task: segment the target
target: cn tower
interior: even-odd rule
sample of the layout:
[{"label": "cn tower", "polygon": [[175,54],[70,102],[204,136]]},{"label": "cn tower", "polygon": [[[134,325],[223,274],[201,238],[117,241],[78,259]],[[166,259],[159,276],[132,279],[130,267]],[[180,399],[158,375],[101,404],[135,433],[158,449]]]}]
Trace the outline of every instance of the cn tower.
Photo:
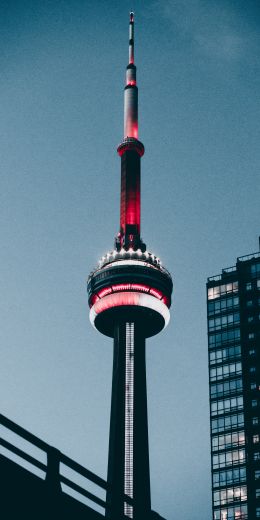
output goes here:
[{"label": "cn tower", "polygon": [[[150,519],[151,508],[149,462],[145,350],[146,338],[156,335],[168,324],[170,317],[169,309],[171,304],[172,282],[170,274],[162,265],[159,259],[147,249],[140,235],[140,217],[141,213],[140,190],[141,157],[144,153],[144,146],[138,139],[138,93],[134,55],[134,15],[131,11],[129,27],[129,62],[126,68],[126,84],[124,90],[124,137],[117,149],[121,162],[120,228],[115,240],[114,249],[106,254],[100,261],[98,266],[90,275],[88,281],[88,292],[91,324],[101,333],[114,339],[114,352],[108,466],[108,484],[106,517],[115,520],[125,516],[138,520]],[[132,499],[130,504],[126,502],[124,494]]]}]

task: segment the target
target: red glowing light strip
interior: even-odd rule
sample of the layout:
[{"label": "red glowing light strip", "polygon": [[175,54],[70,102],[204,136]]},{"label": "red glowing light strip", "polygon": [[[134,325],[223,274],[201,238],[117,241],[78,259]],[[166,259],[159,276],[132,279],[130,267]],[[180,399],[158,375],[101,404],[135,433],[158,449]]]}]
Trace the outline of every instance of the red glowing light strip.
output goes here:
[{"label": "red glowing light strip", "polygon": [[97,301],[110,294],[119,292],[124,291],[135,291],[149,294],[155,297],[160,300],[169,307],[170,303],[169,298],[165,296],[162,292],[149,286],[143,284],[131,283],[124,284],[118,284],[103,288],[98,293],[93,295],[91,299],[91,305],[94,305]]},{"label": "red glowing light strip", "polygon": [[164,294],[160,291],[153,289],[155,288],[150,288],[150,294],[158,298],[158,299],[162,299],[163,295]]},{"label": "red glowing light strip", "polygon": [[95,326],[95,321],[97,316],[108,310],[118,307],[128,306],[133,307],[144,307],[153,310],[158,313],[164,318],[165,325],[166,327],[168,323],[170,318],[169,308],[161,301],[149,294],[140,293],[136,292],[122,291],[123,292],[109,294],[103,298],[98,300],[95,305],[91,307],[90,312],[90,319],[91,323]]},{"label": "red glowing light strip", "polygon": [[134,290],[140,291],[143,292],[147,292],[147,294],[150,290],[150,287],[145,285],[139,284],[134,283],[136,284],[131,284],[131,289]]},{"label": "red glowing light strip", "polygon": [[100,299],[108,294],[110,294],[112,292],[112,288],[111,287],[107,287],[105,288],[100,291],[99,290],[98,296]]},{"label": "red glowing light strip", "polygon": [[120,284],[114,285],[112,286],[113,292],[129,290],[131,289],[131,284],[129,283],[127,284]]},{"label": "red glowing light strip", "polygon": [[121,293],[108,295],[107,297],[98,301],[95,305],[95,313],[98,314],[105,311],[112,307],[117,306],[137,306],[139,302],[139,295],[136,293],[127,292],[123,292]]}]

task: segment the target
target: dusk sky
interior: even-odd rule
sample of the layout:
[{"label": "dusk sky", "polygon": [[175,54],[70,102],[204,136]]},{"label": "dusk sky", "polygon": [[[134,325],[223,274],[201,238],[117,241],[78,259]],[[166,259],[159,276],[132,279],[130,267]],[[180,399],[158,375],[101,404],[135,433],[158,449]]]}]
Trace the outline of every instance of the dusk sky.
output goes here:
[{"label": "dusk sky", "polygon": [[0,4],[0,235],[1,239],[0,256],[0,412],[106,479],[112,370],[112,341],[96,332],[89,323],[86,284],[88,275],[103,254],[112,249],[119,222],[120,161],[115,150],[123,135],[123,95],[125,68],[128,60],[128,10],[135,10],[135,52],[139,93],[139,137],[146,149],[142,162],[142,239],[173,275],[174,291],[170,325],[161,334],[147,341],[148,408],[152,507],[168,520],[210,520],[211,502],[206,300],[206,277],[220,273],[222,268],[234,265],[237,257],[258,250],[259,223],[260,113],[260,0],[135,0],[127,1],[49,0],[2,0]]}]

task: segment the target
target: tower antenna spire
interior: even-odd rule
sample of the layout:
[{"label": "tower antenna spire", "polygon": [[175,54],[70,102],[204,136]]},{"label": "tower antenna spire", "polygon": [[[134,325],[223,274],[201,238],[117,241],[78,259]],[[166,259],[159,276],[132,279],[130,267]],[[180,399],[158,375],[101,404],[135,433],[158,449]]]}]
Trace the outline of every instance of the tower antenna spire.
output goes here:
[{"label": "tower antenna spire", "polygon": [[129,31],[129,64],[134,64],[134,12],[132,11],[130,12]]}]

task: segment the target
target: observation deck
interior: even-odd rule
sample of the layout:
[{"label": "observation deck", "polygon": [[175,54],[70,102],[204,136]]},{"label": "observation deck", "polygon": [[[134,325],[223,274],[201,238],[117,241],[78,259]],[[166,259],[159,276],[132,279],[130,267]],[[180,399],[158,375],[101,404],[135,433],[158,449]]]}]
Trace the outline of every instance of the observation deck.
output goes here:
[{"label": "observation deck", "polygon": [[168,324],[170,317],[169,309],[171,304],[172,282],[170,274],[162,265],[159,258],[147,251],[143,252],[139,248],[137,251],[121,249],[119,252],[115,250],[108,253],[101,260],[98,267],[90,274],[88,281],[88,291],[90,311],[90,320],[93,326],[102,333],[110,337],[114,336],[115,324],[121,321],[133,321],[141,323],[143,333],[146,338],[157,334]]}]

